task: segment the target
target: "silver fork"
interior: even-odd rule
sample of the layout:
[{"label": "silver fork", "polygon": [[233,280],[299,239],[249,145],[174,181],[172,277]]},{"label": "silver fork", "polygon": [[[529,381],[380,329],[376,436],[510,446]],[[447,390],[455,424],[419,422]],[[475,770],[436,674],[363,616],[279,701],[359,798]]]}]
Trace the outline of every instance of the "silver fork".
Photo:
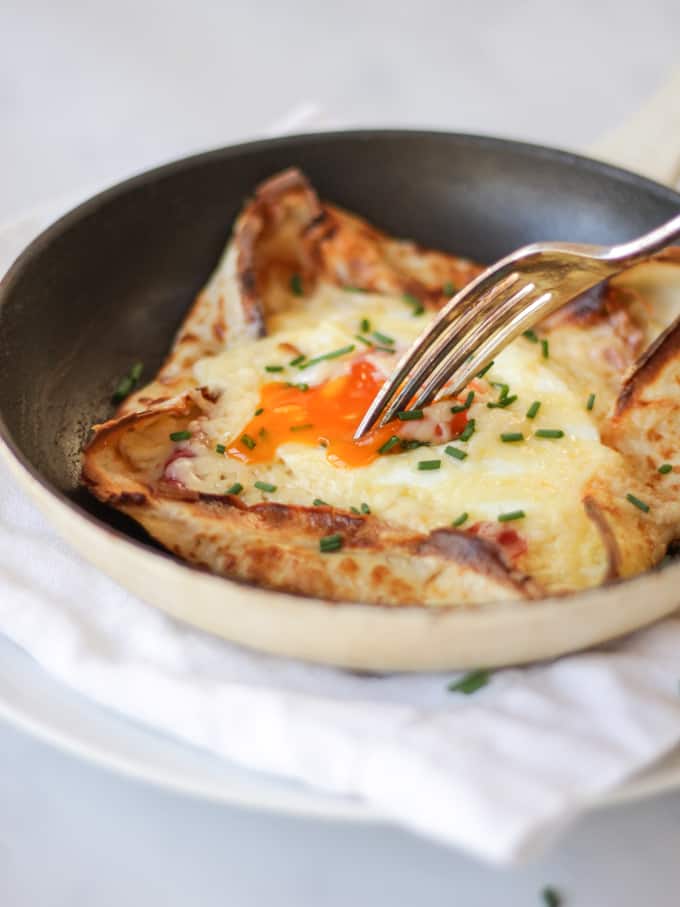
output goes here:
[{"label": "silver fork", "polygon": [[550,242],[532,244],[515,251],[486,270],[453,297],[397,364],[395,371],[378,392],[357,428],[355,439],[363,437],[376,423],[385,424],[407,409],[420,409],[430,403],[448,381],[447,393],[457,394],[513,339],[578,295],[600,282],[647,258],[680,238],[680,214],[668,222],[637,239],[614,246],[583,245]]}]

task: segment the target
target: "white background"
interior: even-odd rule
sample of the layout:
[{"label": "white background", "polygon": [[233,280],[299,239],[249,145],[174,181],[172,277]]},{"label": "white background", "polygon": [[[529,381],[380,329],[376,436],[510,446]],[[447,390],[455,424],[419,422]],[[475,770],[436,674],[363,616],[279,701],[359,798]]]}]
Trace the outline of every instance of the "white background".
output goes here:
[{"label": "white background", "polygon": [[[106,4],[83,0],[0,2],[0,221],[5,221],[49,199],[100,186],[185,153],[258,135],[300,101],[313,100],[339,125],[414,125],[498,134],[575,148],[584,147],[631,112],[660,82],[680,50],[680,5],[677,1],[552,3],[541,0],[476,3],[368,0],[224,3],[121,0]],[[572,829],[548,858],[522,870],[495,871],[395,830],[307,822],[246,812],[177,797],[119,778],[54,751],[9,728],[0,725],[0,904],[4,907],[228,905],[234,907],[257,905],[458,905],[488,907],[539,903],[543,883],[558,884],[577,907],[676,907],[680,901],[680,797],[674,796],[590,818]]]}]

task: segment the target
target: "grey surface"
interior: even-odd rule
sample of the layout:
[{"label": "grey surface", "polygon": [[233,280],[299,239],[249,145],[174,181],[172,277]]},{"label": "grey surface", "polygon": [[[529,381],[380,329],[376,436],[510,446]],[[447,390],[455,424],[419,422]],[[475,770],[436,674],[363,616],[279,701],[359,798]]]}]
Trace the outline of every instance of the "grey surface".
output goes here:
[{"label": "grey surface", "polygon": [[[537,1],[470,3],[422,1],[412,4],[347,0],[339,5],[314,2],[185,3],[124,0],[109,4],[76,0],[0,4],[0,222],[53,196],[108,182],[185,153],[251,136],[303,98],[319,102],[340,125],[419,125],[494,133],[580,148],[625,116],[655,87],[677,55],[680,7],[676,0],[598,4],[577,0],[567,6]],[[296,905],[457,904],[475,907],[539,904],[539,889],[546,881],[565,889],[568,906],[677,907],[680,878],[680,798],[676,795],[601,814],[578,824],[541,863],[513,871],[492,870],[406,834],[384,828],[334,825],[267,816],[182,798],[120,778],[55,751],[10,728],[0,725],[0,904],[15,907],[139,905]]]}]

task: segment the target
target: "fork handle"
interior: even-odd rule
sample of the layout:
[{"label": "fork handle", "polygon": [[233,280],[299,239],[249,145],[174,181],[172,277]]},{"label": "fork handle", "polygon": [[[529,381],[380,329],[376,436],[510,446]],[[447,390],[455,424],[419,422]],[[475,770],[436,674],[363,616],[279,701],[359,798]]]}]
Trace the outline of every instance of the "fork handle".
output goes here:
[{"label": "fork handle", "polygon": [[621,267],[629,267],[658,252],[680,239],[680,213],[670,220],[646,234],[633,240],[620,244],[611,247],[604,257],[606,261]]}]

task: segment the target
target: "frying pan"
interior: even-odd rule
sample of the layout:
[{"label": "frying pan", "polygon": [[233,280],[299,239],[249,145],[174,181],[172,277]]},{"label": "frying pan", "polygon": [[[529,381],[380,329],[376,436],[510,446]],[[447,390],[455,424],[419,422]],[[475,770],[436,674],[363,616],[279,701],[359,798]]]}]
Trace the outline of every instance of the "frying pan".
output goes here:
[{"label": "frying pan", "polygon": [[322,197],[361,214],[390,233],[488,263],[517,247],[539,239],[614,244],[645,232],[680,211],[680,195],[638,176],[570,153],[489,137],[412,131],[359,131],[280,138],[236,146],[184,159],[133,178],[93,198],[58,221],[35,240],[16,261],[0,285],[0,449],[16,476],[73,547],[135,593],[179,618],[240,643],[282,654],[357,668],[418,670],[512,663],[557,655],[624,633],[674,610],[680,602],[680,563],[622,583],[568,597],[467,609],[389,608],[302,598],[236,584],[179,562],[153,544],[133,522],[95,502],[79,485],[80,453],[91,425],[110,416],[112,390],[134,361],[143,360],[147,377],[156,371],[187,308],[215,264],[246,195],[263,179],[293,164],[303,169]]}]

